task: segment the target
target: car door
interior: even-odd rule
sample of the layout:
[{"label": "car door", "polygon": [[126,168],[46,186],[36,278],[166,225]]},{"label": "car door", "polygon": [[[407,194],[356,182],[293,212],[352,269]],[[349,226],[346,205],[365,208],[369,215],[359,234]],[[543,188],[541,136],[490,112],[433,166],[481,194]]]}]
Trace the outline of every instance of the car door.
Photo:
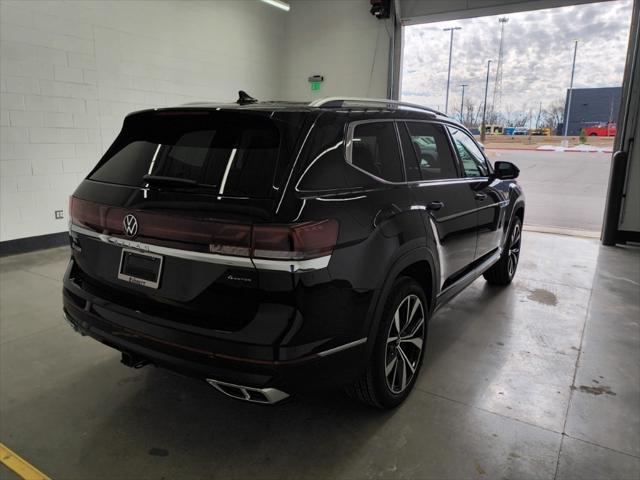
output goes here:
[{"label": "car door", "polygon": [[477,209],[474,194],[469,183],[460,177],[459,167],[452,151],[443,125],[435,122],[421,121],[407,121],[398,123],[409,185],[416,200],[416,207],[422,210],[422,217],[428,232],[432,234],[435,241],[440,265],[440,288],[445,289],[463,274],[474,259],[476,247]]},{"label": "car door", "polygon": [[498,188],[501,181],[493,177],[491,167],[481,149],[472,137],[463,130],[450,126],[448,128],[459,160],[463,175],[472,189],[478,214],[477,243],[475,259],[479,259],[495,250],[500,246],[503,235],[503,228],[508,202],[508,192]]},{"label": "car door", "polygon": [[381,287],[391,266],[403,255],[425,245],[425,230],[420,211],[412,208],[416,203],[406,184],[404,168],[395,122],[387,118],[373,119],[371,114],[361,115],[357,113],[347,119],[346,132],[344,126],[328,115],[319,119],[302,158],[305,170],[296,185],[297,196],[302,199],[297,219],[331,218],[339,221],[339,247],[333,251],[329,270],[333,280],[359,286],[363,294],[368,289],[376,289]]},{"label": "car door", "polygon": [[406,178],[395,123],[390,119],[353,121],[349,126],[347,153],[347,161],[355,168],[372,177],[371,188],[366,194],[366,214],[356,216],[360,218],[372,218],[374,229],[379,230],[382,235],[389,238],[399,238],[399,245],[424,237],[424,228],[422,224],[416,224],[415,219],[420,216],[413,209],[413,197],[406,187]]}]

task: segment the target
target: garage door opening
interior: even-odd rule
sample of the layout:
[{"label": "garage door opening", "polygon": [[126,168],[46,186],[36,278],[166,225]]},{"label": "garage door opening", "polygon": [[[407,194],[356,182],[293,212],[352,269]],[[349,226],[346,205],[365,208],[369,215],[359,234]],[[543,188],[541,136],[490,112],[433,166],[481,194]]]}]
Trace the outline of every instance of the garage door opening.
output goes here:
[{"label": "garage door opening", "polygon": [[[489,159],[515,162],[521,169],[519,181],[526,190],[528,205],[524,226],[599,236],[602,225],[612,153],[618,115],[633,5],[631,0],[615,1],[405,26],[402,61],[401,99],[405,101],[426,105],[442,111],[462,122],[484,143]],[[484,116],[485,135],[480,135]]]}]

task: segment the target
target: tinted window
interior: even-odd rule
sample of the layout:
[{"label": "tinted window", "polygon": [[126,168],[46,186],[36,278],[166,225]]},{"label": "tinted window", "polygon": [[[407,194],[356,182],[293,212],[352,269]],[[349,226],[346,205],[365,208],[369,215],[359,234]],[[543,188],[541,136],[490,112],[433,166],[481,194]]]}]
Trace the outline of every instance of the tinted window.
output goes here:
[{"label": "tinted window", "polygon": [[453,142],[463,166],[465,176],[470,177],[483,177],[488,176],[489,172],[485,159],[480,149],[470,136],[462,131],[452,127],[448,127],[452,136]]},{"label": "tinted window", "polygon": [[377,184],[375,179],[348,164],[345,156],[344,123],[336,122],[334,118],[325,117],[318,119],[306,143],[301,157],[304,165],[303,173],[298,181],[296,188],[301,191],[317,191],[336,190],[372,186]]},{"label": "tinted window", "polygon": [[[436,124],[421,122],[406,122],[407,141],[403,143],[403,150],[407,164],[408,176],[424,180],[433,180],[457,178],[458,175],[446,135],[442,126]],[[409,169],[414,169],[416,174],[409,174]]]},{"label": "tinted window", "polygon": [[403,182],[404,178],[394,123],[390,122],[361,123],[354,128],[352,141],[351,158],[352,164],[375,176],[391,182]]},{"label": "tinted window", "polygon": [[146,174],[192,180],[198,183],[197,190],[232,196],[267,197],[274,195],[277,190],[283,168],[289,165],[296,133],[300,128],[274,121],[266,116],[223,112],[159,112],[154,114],[134,115],[126,119],[122,132],[89,178],[93,180],[132,186],[146,186],[142,177]]}]

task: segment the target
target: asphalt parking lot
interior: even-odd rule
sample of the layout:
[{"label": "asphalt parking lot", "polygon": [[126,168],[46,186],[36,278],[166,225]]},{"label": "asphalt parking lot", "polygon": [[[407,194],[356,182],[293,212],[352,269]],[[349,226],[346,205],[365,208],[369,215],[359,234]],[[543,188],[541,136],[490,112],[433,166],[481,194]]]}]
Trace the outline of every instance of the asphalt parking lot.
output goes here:
[{"label": "asphalt parking lot", "polygon": [[600,232],[603,218],[611,157],[611,153],[583,153],[519,150],[486,149],[491,160],[512,161],[522,170],[518,181],[524,187],[527,203],[527,210],[525,216],[525,225],[534,226],[546,226],[595,232]]}]

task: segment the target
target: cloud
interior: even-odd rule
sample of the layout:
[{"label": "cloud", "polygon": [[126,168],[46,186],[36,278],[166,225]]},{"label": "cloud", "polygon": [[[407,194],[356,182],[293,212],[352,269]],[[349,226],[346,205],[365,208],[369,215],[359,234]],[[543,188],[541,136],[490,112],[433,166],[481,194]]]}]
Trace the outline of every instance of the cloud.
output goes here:
[{"label": "cloud", "polygon": [[[616,1],[509,14],[505,30],[501,106],[514,111],[524,111],[532,108],[537,109],[540,102],[545,106],[558,99],[564,99],[570,80],[574,41],[579,40],[574,83],[574,88],[614,86],[621,86],[624,69],[632,10],[632,0]],[[444,110],[450,34],[442,29],[455,25],[463,28],[454,32],[449,104],[449,113],[460,106],[462,83],[467,84],[464,97],[477,105],[483,102],[487,60],[492,58],[488,100],[490,106],[494,88],[500,36],[499,15],[405,27],[402,92],[403,100],[424,104]]]}]

